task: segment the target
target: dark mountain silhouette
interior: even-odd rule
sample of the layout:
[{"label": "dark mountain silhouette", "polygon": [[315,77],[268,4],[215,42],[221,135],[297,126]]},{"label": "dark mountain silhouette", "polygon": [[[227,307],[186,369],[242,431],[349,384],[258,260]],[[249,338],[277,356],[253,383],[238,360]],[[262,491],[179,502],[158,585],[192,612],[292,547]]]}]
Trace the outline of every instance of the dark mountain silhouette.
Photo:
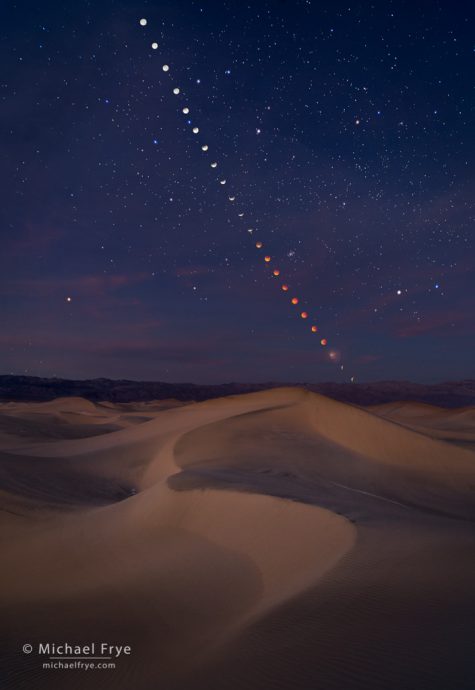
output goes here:
[{"label": "dark mountain silhouette", "polygon": [[421,384],[404,381],[386,381],[362,383],[300,383],[296,382],[237,383],[233,382],[213,385],[186,383],[175,383],[105,379],[73,380],[11,375],[2,375],[0,379],[0,401],[47,401],[59,397],[79,396],[92,401],[100,401],[125,402],[159,400],[172,398],[183,401],[200,401],[208,399],[257,391],[284,386],[299,386],[341,401],[361,405],[369,405],[397,401],[416,401],[444,407],[461,407],[475,404],[475,380],[471,379],[466,380],[433,384]]}]

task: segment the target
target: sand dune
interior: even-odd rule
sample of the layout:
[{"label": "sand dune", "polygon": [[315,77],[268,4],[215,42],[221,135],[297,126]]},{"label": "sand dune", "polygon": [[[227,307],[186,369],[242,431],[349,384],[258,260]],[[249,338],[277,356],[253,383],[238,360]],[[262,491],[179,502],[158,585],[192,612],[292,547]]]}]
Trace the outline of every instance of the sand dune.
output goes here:
[{"label": "sand dune", "polygon": [[67,439],[84,438],[112,432],[154,419],[156,412],[183,406],[181,402],[174,400],[166,400],[133,404],[125,403],[115,405],[107,402],[94,403],[82,398],[69,397],[41,403],[0,403],[0,450],[38,441],[42,442],[51,439]]},{"label": "sand dune", "polygon": [[[118,405],[61,399],[50,403],[2,405],[0,412],[26,430],[19,443],[10,429],[0,457],[0,548],[6,568],[0,570],[0,599],[7,688],[198,688],[239,690],[396,688],[441,690],[473,688],[475,676],[472,666],[475,557],[475,453],[418,428],[450,423],[452,431],[470,433],[471,411],[443,413],[426,406],[397,405],[364,410],[297,389],[278,389],[189,405]],[[131,657],[119,659],[115,671],[44,671],[37,654],[23,655],[21,645],[40,641],[103,642],[132,645]],[[31,434],[31,415],[43,416],[44,429],[53,423],[50,415],[72,427],[71,435],[53,439],[38,426]],[[78,416],[90,416],[98,432],[77,437]],[[120,428],[102,433],[104,426],[113,424]]]},{"label": "sand dune", "polygon": [[372,413],[432,437],[464,447],[475,449],[475,408],[448,409],[435,407],[427,404],[405,402],[407,403],[392,403],[368,408]]}]

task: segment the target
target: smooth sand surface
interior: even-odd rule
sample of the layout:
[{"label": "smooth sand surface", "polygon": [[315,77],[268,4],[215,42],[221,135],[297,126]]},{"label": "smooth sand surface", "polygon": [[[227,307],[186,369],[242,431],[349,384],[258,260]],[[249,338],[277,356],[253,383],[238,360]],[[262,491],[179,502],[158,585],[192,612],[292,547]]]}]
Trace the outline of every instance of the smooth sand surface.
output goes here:
[{"label": "smooth sand surface", "polygon": [[[173,401],[119,405],[66,398],[43,404],[5,403],[0,406],[0,550],[3,566],[0,573],[2,688],[102,688],[243,690],[472,689],[475,685],[473,650],[475,646],[475,454],[466,442],[475,427],[473,410],[445,411],[409,403],[361,410],[299,389],[286,388],[186,405]],[[104,642],[132,646],[131,656],[117,659],[115,670],[45,670],[36,651],[25,656],[21,645],[47,642],[83,644]],[[457,438],[440,440],[450,430]]]},{"label": "smooth sand surface", "polygon": [[445,409],[421,403],[400,402],[368,407],[368,410],[384,418],[425,434],[431,437],[450,442],[460,446],[475,449],[475,408]]}]

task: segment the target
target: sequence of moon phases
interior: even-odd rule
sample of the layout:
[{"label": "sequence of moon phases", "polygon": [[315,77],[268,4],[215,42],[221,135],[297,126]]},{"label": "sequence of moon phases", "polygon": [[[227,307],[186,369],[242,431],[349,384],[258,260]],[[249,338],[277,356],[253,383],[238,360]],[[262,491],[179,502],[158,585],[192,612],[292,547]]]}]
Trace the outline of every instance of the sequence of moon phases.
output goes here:
[{"label": "sequence of moon phases", "polygon": [[[146,18],[141,18],[139,21],[140,26],[145,27],[148,23]],[[190,113],[189,106],[182,107],[182,113],[186,115]],[[307,319],[309,314],[305,311],[302,311],[299,316],[303,319]],[[173,95],[179,95],[181,90],[177,87],[173,87]],[[281,285],[282,291],[286,292],[289,290],[289,286],[285,283]],[[297,305],[299,301],[298,297],[294,297],[290,300],[293,305]],[[258,250],[264,246],[260,240],[254,244]],[[164,72],[168,72],[170,68],[168,64],[163,64],[162,69]],[[157,42],[152,42],[151,46],[153,50],[157,50],[159,46]],[[274,269],[272,273],[276,277],[280,276],[280,269]],[[311,330],[314,334],[318,331],[318,327],[315,325],[311,325]],[[192,129],[193,134],[198,134],[200,130],[196,125]],[[271,263],[271,256],[267,255],[263,259],[267,263]],[[201,146],[203,152],[208,151],[209,145],[205,144]],[[322,346],[327,346],[327,339],[322,338],[320,342]],[[217,168],[218,164],[215,160],[210,165],[213,169]],[[226,179],[218,180],[221,185],[226,185]],[[235,200],[236,196],[229,196],[229,201],[232,202]],[[253,234],[253,228],[248,228],[248,233]],[[242,218],[245,214],[241,212],[237,215]],[[69,297],[67,301],[71,301]]]}]

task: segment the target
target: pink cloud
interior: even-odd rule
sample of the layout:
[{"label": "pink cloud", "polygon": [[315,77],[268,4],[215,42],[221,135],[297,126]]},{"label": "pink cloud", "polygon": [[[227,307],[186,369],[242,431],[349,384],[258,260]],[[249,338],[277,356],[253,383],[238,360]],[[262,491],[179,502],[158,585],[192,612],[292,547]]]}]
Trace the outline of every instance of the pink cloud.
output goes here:
[{"label": "pink cloud", "polygon": [[18,235],[16,232],[11,237],[11,242],[6,244],[6,252],[13,255],[19,255],[25,252],[33,251],[37,252],[47,248],[52,244],[63,238],[66,233],[59,223],[52,221],[47,224],[36,224],[28,220]]},{"label": "pink cloud", "polygon": [[107,274],[79,276],[69,278],[65,277],[45,279],[28,279],[4,281],[1,287],[3,294],[16,295],[34,295],[43,297],[57,294],[64,295],[77,295],[93,297],[112,293],[122,287],[140,283],[150,278],[150,274],[142,273],[134,274]]},{"label": "pink cloud", "polygon": [[379,361],[384,358],[380,355],[372,354],[365,354],[358,357],[357,362],[361,364],[369,364],[374,362]]},{"label": "pink cloud", "polygon": [[450,310],[450,311],[434,314],[429,314],[419,321],[413,321],[395,326],[396,335],[401,338],[407,338],[432,333],[439,335],[448,335],[459,334],[462,332],[475,332],[475,325],[472,312]]}]

